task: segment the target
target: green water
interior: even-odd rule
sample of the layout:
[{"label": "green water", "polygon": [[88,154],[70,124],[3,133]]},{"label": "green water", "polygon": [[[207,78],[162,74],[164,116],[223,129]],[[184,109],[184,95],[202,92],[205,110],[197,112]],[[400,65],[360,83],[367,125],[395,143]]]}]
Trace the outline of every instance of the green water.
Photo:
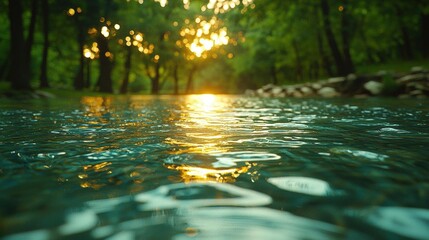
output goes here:
[{"label": "green water", "polygon": [[364,100],[342,99],[266,99],[231,96],[193,95],[189,96],[142,96],[109,98],[93,97],[71,100],[38,100],[20,101],[2,100],[0,106],[0,238],[9,239],[402,239],[429,239],[429,100],[368,99]]}]

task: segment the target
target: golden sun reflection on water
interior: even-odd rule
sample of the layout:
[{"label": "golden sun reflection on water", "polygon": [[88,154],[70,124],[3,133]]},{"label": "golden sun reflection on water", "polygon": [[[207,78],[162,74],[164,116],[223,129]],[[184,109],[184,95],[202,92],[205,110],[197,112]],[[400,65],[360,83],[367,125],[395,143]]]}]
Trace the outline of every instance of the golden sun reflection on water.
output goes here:
[{"label": "golden sun reflection on water", "polygon": [[181,180],[186,183],[193,182],[213,182],[226,183],[235,182],[235,180],[240,174],[245,173],[251,168],[251,165],[233,168],[227,168],[221,169],[201,167],[196,166],[180,165],[167,164],[165,165],[168,169],[172,169],[180,172]]},{"label": "golden sun reflection on water", "polygon": [[[99,130],[106,130],[104,126],[100,123],[107,123],[111,120],[106,116],[116,116],[116,113],[112,113],[112,105],[114,98],[110,97],[88,96],[83,96],[80,101],[84,109],[83,116],[86,118],[83,118],[86,124],[78,128],[81,129],[91,129],[92,134],[87,137],[92,139],[97,138],[96,132]],[[93,164],[87,164],[82,166],[82,170],[77,176],[80,181],[80,186],[83,188],[90,188],[97,190],[108,185],[117,185],[123,182],[119,179],[112,176],[114,169],[111,161],[104,161],[102,162],[97,162]],[[108,155],[110,150],[120,148],[119,143],[113,141],[107,145],[94,145],[88,148],[88,153],[85,155],[90,159],[95,160],[104,159],[97,156],[99,154],[103,155],[104,154]]]},{"label": "golden sun reflection on water", "polygon": [[224,124],[220,120],[220,112],[225,108],[225,103],[220,96],[218,96],[211,94],[203,94],[199,95],[190,95],[186,97],[183,112],[175,125],[182,129],[183,134],[176,136],[172,136],[165,139],[165,143],[181,147],[170,154],[193,153],[202,153],[206,154],[224,152],[229,148],[222,144],[228,135],[219,127]]},{"label": "golden sun reflection on water", "polygon": [[234,182],[237,177],[244,173],[248,172],[253,165],[247,163],[243,166],[236,166],[228,168],[216,168],[211,165],[216,161],[212,154],[226,153],[230,148],[226,142],[229,135],[226,129],[228,121],[223,114],[227,108],[225,99],[220,95],[204,94],[199,95],[190,95],[185,98],[185,106],[179,120],[175,125],[182,129],[182,134],[166,138],[164,142],[171,145],[178,147],[169,153],[173,155],[190,154],[194,154],[200,162],[190,164],[186,162],[170,164],[165,164],[165,168],[178,171],[182,181],[186,183],[193,182],[219,182],[223,183],[230,182]]},{"label": "golden sun reflection on water", "polygon": [[102,116],[102,115],[110,110],[112,102],[112,98],[110,97],[96,97],[84,96],[86,97],[82,97],[81,102],[84,106],[86,113],[87,116]]},{"label": "golden sun reflection on water", "polygon": [[181,147],[170,154],[193,153],[202,153],[206,154],[215,153],[226,152],[229,148],[222,144],[228,135],[220,127],[224,124],[220,118],[220,113],[225,109],[225,103],[221,96],[210,94],[203,94],[199,95],[190,95],[185,98],[185,109],[183,109],[183,113],[175,124],[183,130],[184,134],[180,136],[172,136],[165,139],[165,143]]},{"label": "golden sun reflection on water", "polygon": [[211,139],[208,141],[200,142],[196,142],[182,141],[172,138],[166,138],[165,143],[172,145],[176,145],[181,147],[180,149],[176,149],[168,153],[172,154],[195,153],[201,153],[205,154],[218,153],[226,152],[228,149],[227,147],[221,146],[216,142],[213,140],[218,139],[219,139],[223,136],[219,136],[218,138]]},{"label": "golden sun reflection on water", "polygon": [[83,188],[92,188],[96,190],[97,190],[106,185],[107,184],[97,179],[92,179],[89,174],[98,173],[102,173],[106,174],[106,178],[109,179],[109,183],[113,181],[113,179],[109,178],[109,175],[113,173],[112,172],[110,168],[108,167],[113,163],[105,161],[97,164],[92,165],[90,164],[83,166],[83,172],[77,175],[81,182],[80,186]]},{"label": "golden sun reflection on water", "polygon": [[199,111],[208,112],[212,111],[216,108],[222,107],[221,106],[222,102],[220,98],[222,97],[211,94],[201,94],[199,95],[190,95],[186,97],[186,103],[188,107],[192,110]]}]

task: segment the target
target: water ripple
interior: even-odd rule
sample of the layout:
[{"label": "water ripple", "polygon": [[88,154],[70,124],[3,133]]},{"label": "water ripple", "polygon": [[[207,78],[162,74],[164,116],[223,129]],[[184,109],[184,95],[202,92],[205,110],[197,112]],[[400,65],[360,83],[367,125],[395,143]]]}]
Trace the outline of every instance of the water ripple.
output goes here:
[{"label": "water ripple", "polygon": [[[196,238],[201,239],[270,239],[274,240],[291,239],[311,239],[318,240],[340,238],[341,234],[341,229],[333,225],[322,222],[304,218],[280,211],[266,208],[254,208],[250,209],[242,208],[237,208],[224,207],[220,208],[201,208],[188,210],[182,214],[184,219],[191,228],[195,229]],[[181,234],[174,237],[175,240],[189,239],[189,235]]]},{"label": "water ripple", "polygon": [[[81,99],[13,101],[0,101],[0,192],[5,193],[0,197],[2,232],[6,239],[116,239],[125,238],[148,239],[232,239],[236,238],[283,239],[336,239],[407,238],[424,239],[427,235],[428,218],[429,181],[427,156],[429,143],[429,110],[427,100],[362,99],[270,99],[235,96],[193,95],[189,96],[149,96],[85,97]],[[349,214],[357,208],[361,209],[358,215]]]},{"label": "water ripple", "polygon": [[332,148],[331,151],[332,153],[339,154],[343,154],[358,158],[365,159],[369,160],[382,161],[386,160],[389,156],[368,151],[354,149],[344,148]]},{"label": "water ripple", "polygon": [[311,195],[320,196],[324,196],[328,195],[333,192],[328,183],[322,180],[313,178],[303,177],[276,177],[272,178],[268,178],[267,181],[272,184],[282,189],[294,192],[302,193]]},{"label": "water ripple", "polygon": [[429,210],[425,209],[412,208],[398,207],[380,207],[370,212],[370,213],[367,217],[367,221],[376,226],[391,232],[393,232],[401,236],[417,239],[428,239],[429,233],[428,222],[429,224]]},{"label": "water ripple", "polygon": [[281,159],[281,156],[277,155],[278,154],[264,152],[244,151],[240,151],[236,152],[216,153],[210,154],[210,155],[215,157],[218,161],[212,164],[215,167],[229,167],[236,166],[238,162],[249,162],[268,161]]},{"label": "water ripple", "polygon": [[[270,196],[254,191],[223,183],[190,183],[188,184],[180,183],[170,185],[162,186],[154,190],[136,195],[135,200],[143,203],[140,207],[140,209],[145,211],[150,210],[178,208],[189,208],[213,206],[258,206],[270,204],[272,200]],[[207,194],[214,195],[210,199]]]}]

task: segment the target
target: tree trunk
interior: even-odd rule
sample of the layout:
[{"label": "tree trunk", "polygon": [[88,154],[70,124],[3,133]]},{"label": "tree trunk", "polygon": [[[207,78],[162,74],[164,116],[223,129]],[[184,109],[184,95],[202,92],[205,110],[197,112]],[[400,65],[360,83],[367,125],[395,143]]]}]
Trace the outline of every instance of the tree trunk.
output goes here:
[{"label": "tree trunk", "polygon": [[112,80],[111,76],[112,68],[112,63],[109,56],[110,52],[109,50],[108,39],[101,35],[98,36],[99,58],[99,71],[100,69],[98,84],[99,82],[99,91],[102,92],[112,93],[113,91]]},{"label": "tree trunk", "polygon": [[125,75],[120,89],[120,93],[122,94],[126,94],[128,89],[129,79],[130,72],[131,68],[131,61],[132,51],[132,47],[126,47],[127,52],[125,64]]},{"label": "tree trunk", "polygon": [[179,90],[178,81],[179,83],[178,68],[179,66],[177,62],[176,62],[174,66],[173,74],[174,80],[174,94],[177,95],[179,94]]},{"label": "tree trunk", "polygon": [[23,9],[21,4],[21,0],[9,0],[8,3],[9,5],[8,14],[10,22],[10,51],[14,53],[10,55],[10,67],[8,75],[8,79],[11,83],[12,88],[18,90],[30,90],[29,66],[26,60],[26,47],[24,39],[22,13],[23,15]]},{"label": "tree trunk", "polygon": [[[398,17],[399,22],[399,26],[402,37],[402,43],[401,50],[403,58],[408,59],[408,60],[413,59],[414,56],[411,44],[410,35],[409,37],[409,32],[406,26],[403,22],[402,18],[403,16],[402,11],[399,6],[395,5],[395,8],[396,14]],[[427,31],[426,28],[425,31]]]},{"label": "tree trunk", "polygon": [[421,37],[420,35],[421,41],[422,57],[424,58],[428,58],[429,56],[429,44],[428,46],[429,38],[429,30],[428,32],[429,26],[429,14],[421,13],[420,20],[420,31]]},{"label": "tree trunk", "polygon": [[273,84],[276,85],[280,82],[279,81],[277,77],[277,70],[275,64],[273,63],[270,68],[271,79],[273,80]]},{"label": "tree trunk", "polygon": [[157,63],[155,65],[155,74],[152,78],[151,76],[151,94],[155,94],[155,95],[159,94],[160,88],[160,65],[161,64]]},{"label": "tree trunk", "polygon": [[350,23],[350,18],[347,13],[348,11],[347,1],[344,1],[344,6],[342,11],[341,20],[341,29],[342,43],[343,43],[342,47],[344,59],[344,73],[347,74],[352,73],[355,71],[353,62],[351,57],[350,50],[350,32],[351,28]]},{"label": "tree trunk", "polygon": [[323,21],[325,33],[328,43],[329,46],[336,65],[338,75],[345,75],[344,63],[343,58],[341,55],[337,42],[335,39],[332,28],[330,20],[330,12],[328,2],[327,0],[321,0],[321,6]]},{"label": "tree trunk", "polygon": [[324,50],[322,37],[320,33],[318,33],[317,36],[318,49],[322,62],[323,68],[324,68],[326,73],[330,76],[333,76],[334,74],[334,73],[331,66],[331,62]]},{"label": "tree trunk", "polygon": [[25,52],[25,57],[24,59],[25,63],[24,63],[27,67],[26,71],[23,72],[28,76],[24,77],[27,78],[31,81],[31,61],[32,55],[31,57],[32,47],[34,42],[34,38],[36,23],[36,21],[38,13],[38,0],[32,0],[31,3],[31,12],[30,23],[28,31],[28,35],[26,41],[24,50]]},{"label": "tree trunk", "polygon": [[44,40],[43,40],[42,61],[41,66],[40,83],[40,87],[43,88],[48,88],[49,84],[47,74],[47,61],[48,57],[49,41],[49,9],[48,0],[42,0],[42,16],[43,36]]},{"label": "tree trunk", "polygon": [[197,69],[197,65],[195,64],[194,63],[188,74],[188,77],[186,87],[186,91],[185,89],[186,94],[188,94],[192,93],[194,89],[193,88],[193,78],[195,73]]},{"label": "tree trunk", "polygon": [[84,87],[84,81],[85,83],[84,74],[85,62],[85,58],[83,54],[84,48],[84,34],[82,30],[80,29],[79,28],[78,36],[79,52],[80,56],[79,61],[79,68],[76,76],[74,80],[74,89],[77,90],[82,90]]},{"label": "tree trunk", "polygon": [[6,74],[8,73],[10,58],[10,52],[8,52],[7,56],[0,67],[0,81],[4,80],[8,79],[7,78]]},{"label": "tree trunk", "polygon": [[309,79],[314,80],[319,78],[319,62],[317,60],[313,60],[310,64],[308,70],[308,75]]},{"label": "tree trunk", "polygon": [[405,26],[401,26],[401,30],[403,41],[403,50],[404,58],[407,59],[413,59],[414,55],[412,50],[411,43],[408,30]]},{"label": "tree trunk", "polygon": [[85,81],[85,88],[89,89],[91,86],[91,62],[92,60],[88,58],[86,60],[86,75],[84,83]]},{"label": "tree trunk", "polygon": [[297,42],[298,41],[294,40],[293,39],[292,44],[296,59],[295,74],[295,80],[300,81],[304,80],[303,79],[303,66],[301,58],[300,53]]}]

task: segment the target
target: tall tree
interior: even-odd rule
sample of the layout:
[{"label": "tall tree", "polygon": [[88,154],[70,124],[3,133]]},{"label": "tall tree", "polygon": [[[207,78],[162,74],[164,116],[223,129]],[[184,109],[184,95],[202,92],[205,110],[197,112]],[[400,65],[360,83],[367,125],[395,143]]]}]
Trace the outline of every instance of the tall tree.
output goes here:
[{"label": "tall tree", "polygon": [[112,70],[113,66],[111,60],[111,55],[109,47],[109,43],[108,38],[104,36],[100,33],[97,37],[97,41],[99,50],[100,57],[99,55],[99,76],[98,83],[99,91],[102,92],[112,93],[113,91],[112,78]]},{"label": "tall tree", "polygon": [[34,42],[34,38],[36,25],[37,14],[38,15],[39,0],[32,0],[31,3],[31,14],[29,27],[28,31],[28,35],[26,40],[25,49],[25,60],[29,70],[25,73],[30,75],[27,77],[31,79],[31,58],[32,47]]},{"label": "tall tree", "polygon": [[343,56],[342,55],[339,49],[339,47],[334,35],[330,18],[330,8],[327,0],[322,0],[320,1],[323,20],[325,35],[327,40],[336,66],[337,72],[337,74],[342,75],[348,74],[347,73],[344,64]]},{"label": "tall tree", "polygon": [[10,67],[8,77],[9,80],[13,89],[22,90],[27,90],[31,89],[30,80],[30,69],[29,62],[26,60],[27,52],[26,46],[24,38],[24,31],[22,15],[23,15],[23,9],[21,0],[8,0],[9,5],[8,12],[10,23],[10,50],[14,54],[10,54]]},{"label": "tall tree", "polygon": [[130,46],[126,46],[126,57],[124,65],[125,73],[123,81],[121,85],[120,92],[120,93],[124,94],[127,93],[128,89],[129,79],[131,68],[132,51],[132,47]]},{"label": "tall tree", "polygon": [[426,14],[426,12],[422,12],[420,16],[420,46],[422,50],[422,56],[425,58],[429,58],[429,45],[427,44],[429,41],[429,31],[426,29],[429,29],[429,10]]},{"label": "tall tree", "polygon": [[345,67],[344,72],[345,74],[352,73],[355,71],[353,62],[350,51],[350,44],[351,34],[350,34],[353,28],[351,23],[351,19],[348,13],[349,11],[349,5],[348,0],[344,0],[342,5],[340,6],[341,16],[341,31],[343,56],[344,64],[343,63],[344,69]]},{"label": "tall tree", "polygon": [[48,0],[42,0],[42,18],[43,36],[43,40],[42,61],[41,65],[40,82],[40,87],[43,88],[48,88],[49,86],[48,76],[47,72],[48,64],[47,65],[48,60],[49,40],[49,5]]},{"label": "tall tree", "polygon": [[[88,20],[88,16],[87,12],[90,12],[86,9],[82,10],[82,7],[77,7],[73,6],[73,7],[68,9],[67,13],[72,19],[75,26],[77,32],[76,39],[78,44],[79,54],[79,61],[78,70],[74,78],[73,82],[73,86],[75,90],[80,90],[84,88],[85,82],[84,75],[85,63],[85,59],[83,55],[84,47],[86,36],[86,32]],[[84,13],[81,11],[85,11]]]},{"label": "tall tree", "polygon": [[112,35],[109,28],[111,17],[113,14],[114,7],[114,2],[111,0],[102,1],[101,8],[102,6],[102,15],[101,19],[104,26],[102,26],[100,32],[97,36],[97,40],[99,51],[99,70],[98,87],[100,92],[113,93],[113,82],[112,78],[113,62],[112,64],[113,55],[110,50],[110,44],[109,40]]}]

